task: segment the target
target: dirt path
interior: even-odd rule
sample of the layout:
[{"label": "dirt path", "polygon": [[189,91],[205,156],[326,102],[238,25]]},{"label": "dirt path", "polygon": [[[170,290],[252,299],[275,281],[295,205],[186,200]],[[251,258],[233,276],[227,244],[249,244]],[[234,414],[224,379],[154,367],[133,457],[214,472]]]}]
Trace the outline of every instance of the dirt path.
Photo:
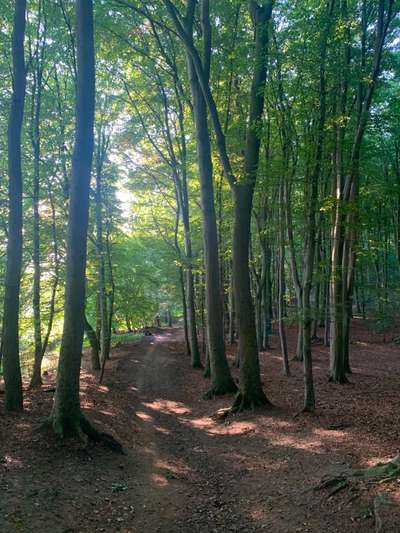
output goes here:
[{"label": "dirt path", "polygon": [[[301,399],[301,366],[293,366],[293,376],[288,379],[281,376],[278,351],[262,355],[262,371],[270,398],[280,408],[238,415],[223,422],[209,416],[232,401],[225,398],[207,402],[200,399],[207,385],[200,372],[191,369],[183,352],[180,330],[170,330],[143,339],[139,344],[117,348],[107,370],[105,384],[99,387],[92,375],[82,372],[82,403],[86,413],[97,426],[114,434],[124,445],[128,455],[118,456],[98,447],[87,450],[38,433],[35,428],[51,407],[51,395],[43,392],[27,395],[25,415],[14,417],[0,415],[0,532],[72,533],[97,531],[134,533],[249,532],[270,531],[274,533],[308,532],[325,533],[365,532],[374,527],[372,501],[379,489],[396,501],[400,499],[399,483],[393,482],[381,487],[366,485],[347,489],[330,498],[327,493],[312,490],[323,475],[343,464],[364,465],[399,453],[399,416],[398,375],[389,370],[397,365],[398,353],[386,346],[384,372],[377,362],[377,348],[371,348],[371,362],[367,351],[352,356],[358,372],[352,377],[356,386],[342,387],[327,386],[325,376],[326,352],[321,346],[315,349],[317,395],[323,409],[315,417],[292,419]],[[379,417],[370,395],[378,393]],[[382,531],[398,532],[398,522],[394,526]]]}]

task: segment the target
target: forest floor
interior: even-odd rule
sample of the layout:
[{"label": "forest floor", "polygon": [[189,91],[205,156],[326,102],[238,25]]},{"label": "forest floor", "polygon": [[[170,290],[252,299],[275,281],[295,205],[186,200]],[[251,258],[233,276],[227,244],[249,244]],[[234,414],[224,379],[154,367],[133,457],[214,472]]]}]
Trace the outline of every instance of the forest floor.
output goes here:
[{"label": "forest floor", "polygon": [[[346,466],[363,467],[389,460],[400,453],[400,349],[369,330],[359,321],[354,321],[351,357],[354,372],[349,385],[339,386],[327,384],[328,351],[321,345],[314,346],[314,364],[318,409],[315,415],[293,417],[302,405],[302,369],[300,363],[291,362],[292,377],[283,378],[277,337],[272,337],[272,349],[260,356],[266,393],[276,407],[237,415],[222,420],[212,415],[232,401],[228,398],[207,401],[200,399],[208,386],[200,371],[191,369],[183,352],[182,333],[179,329],[168,329],[134,343],[115,348],[102,386],[88,371],[82,370],[82,405],[86,415],[97,427],[114,435],[124,446],[127,455],[118,455],[99,446],[84,448],[78,443],[62,442],[40,430],[40,424],[51,408],[52,392],[26,392],[24,414],[15,416],[5,415],[0,396],[0,532],[70,533],[87,532],[177,533],[248,532],[294,533],[299,532],[334,533],[377,531],[398,533],[400,529],[400,479],[374,483],[359,482],[330,495],[329,489],[315,490],[322,479]],[[293,354],[296,332],[289,329],[289,346]],[[384,524],[375,523],[374,503]],[[53,376],[48,375],[45,388],[53,384]]]}]

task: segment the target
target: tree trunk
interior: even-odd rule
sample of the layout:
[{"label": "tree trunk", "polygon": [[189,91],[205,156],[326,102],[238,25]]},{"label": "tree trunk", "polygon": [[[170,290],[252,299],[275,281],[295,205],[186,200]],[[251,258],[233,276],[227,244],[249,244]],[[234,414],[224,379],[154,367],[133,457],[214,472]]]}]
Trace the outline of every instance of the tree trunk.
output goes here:
[{"label": "tree trunk", "polygon": [[24,55],[25,18],[26,0],[16,0],[15,7],[12,40],[13,88],[8,127],[8,163],[9,185],[9,202],[7,260],[4,293],[3,338],[2,350],[3,356],[3,367],[5,386],[5,408],[10,411],[19,411],[23,409],[22,385],[19,352],[19,323],[20,283],[22,263],[22,224],[22,195],[23,181],[21,163],[21,134],[24,110],[26,75]]},{"label": "tree trunk", "polygon": [[[217,227],[214,200],[213,173],[210,140],[207,117],[207,107],[191,57],[187,53],[187,61],[190,85],[193,102],[193,108],[196,136],[197,155],[199,168],[201,202],[203,221],[204,258],[206,274],[207,341],[210,365],[211,381],[210,388],[206,396],[211,397],[236,391],[236,386],[232,378],[226,357],[225,350],[223,315],[223,307],[221,295],[221,284],[218,251],[218,244]],[[206,23],[207,13],[203,13],[203,28]],[[205,3],[202,7],[207,10],[209,3]],[[191,33],[193,29],[191,25],[187,27]]]},{"label": "tree trunk", "polygon": [[236,320],[235,313],[235,308],[234,295],[233,284],[232,275],[229,284],[229,334],[228,332],[229,344],[232,344],[231,345],[235,343],[235,324]]},{"label": "tree trunk", "polygon": [[183,315],[184,323],[184,333],[186,350],[186,354],[190,357],[190,345],[188,333],[188,326],[187,311],[186,292],[185,288],[184,273],[181,265],[179,268],[179,278],[181,290],[182,304]]},{"label": "tree trunk", "polygon": [[64,308],[64,323],[57,377],[57,384],[50,421],[54,431],[61,436],[74,435],[82,437],[84,432],[89,434],[90,430],[81,412],[79,394],[81,357],[84,328],[85,280],[90,181],[94,141],[93,136],[95,97],[95,79],[93,21],[93,5],[91,0],[76,0],[78,74],[77,81],[76,119],[75,142],[71,174],[67,247],[65,301]]},{"label": "tree trunk", "polygon": [[[331,322],[330,381],[337,383],[347,383],[346,368],[349,368],[348,358],[348,342],[349,338],[347,313],[349,299],[352,295],[353,273],[355,257],[355,247],[356,241],[354,209],[347,209],[350,203],[354,205],[358,197],[359,183],[360,153],[378,77],[381,71],[382,53],[387,34],[393,18],[394,0],[379,0],[376,12],[377,16],[375,28],[373,55],[369,72],[365,72],[366,68],[365,46],[362,47],[361,60],[361,71],[357,101],[357,110],[356,125],[353,140],[350,146],[350,155],[348,169],[344,169],[342,153],[345,132],[343,127],[338,127],[336,157],[337,164],[336,199],[336,206],[333,232],[331,288]],[[349,112],[346,108],[348,82],[350,74],[351,50],[347,38],[344,47],[345,62],[341,87],[341,99],[342,105],[339,111],[343,117]],[[362,19],[362,42],[366,43],[370,29],[364,12]],[[347,2],[342,3],[342,16],[346,23],[346,33],[350,31],[347,10]],[[366,9],[365,1],[362,8]]]},{"label": "tree trunk", "polygon": [[[208,15],[208,1],[202,3],[202,19],[203,39],[206,43],[203,61],[193,42],[193,18],[196,1],[188,2],[188,12],[185,18],[186,23],[184,27],[175,7],[170,0],[163,1],[179,35],[185,45],[190,69],[197,76],[190,75],[190,80],[197,79],[212,119],[216,136],[216,143],[225,175],[232,189],[235,205],[235,216],[233,246],[233,271],[239,335],[239,351],[241,362],[241,381],[240,390],[235,400],[232,411],[269,403],[262,389],[259,367],[254,311],[250,288],[249,253],[252,202],[258,167],[260,142],[258,127],[263,113],[266,76],[268,33],[268,25],[272,12],[273,3],[269,1],[260,7],[256,1],[250,1],[250,12],[255,30],[255,49],[254,72],[250,100],[249,125],[247,133],[243,182],[239,183],[233,173],[217,108],[209,84],[209,70],[211,53]],[[223,334],[223,323],[218,327],[219,335]],[[218,311],[219,321],[222,321],[222,312]],[[207,116],[205,108],[202,118]],[[222,309],[222,302],[217,305]],[[200,163],[203,158],[198,157]]]},{"label": "tree trunk", "polygon": [[280,184],[279,189],[279,253],[278,262],[279,260],[278,269],[278,324],[284,375],[289,376],[290,374],[288,353],[286,333],[284,321],[284,302],[285,280],[285,244],[284,239],[285,233],[284,224],[285,222],[284,217],[283,194],[283,184]]},{"label": "tree trunk", "polygon": [[39,358],[35,358],[33,371],[30,385],[30,389],[42,383],[41,372],[43,358],[46,352],[52,330],[55,312],[55,308],[58,285],[59,285],[60,271],[60,262],[57,233],[55,208],[51,184],[49,182],[48,187],[48,195],[51,207],[52,217],[51,228],[52,226],[53,248],[53,252],[55,264],[54,265],[54,277],[50,301],[50,306],[46,332],[44,336],[41,349],[41,353]]},{"label": "tree trunk", "polygon": [[[39,211],[40,189],[40,165],[41,153],[40,122],[42,87],[43,61],[43,51],[44,43],[41,39],[41,42],[37,44],[36,57],[31,59],[35,61],[35,66],[33,70],[33,78],[31,116],[31,130],[30,134],[34,160],[33,169],[33,268],[34,272],[33,277],[33,302],[32,302],[34,318],[34,339],[35,343],[34,356],[34,365],[33,372],[29,388],[40,387],[42,383],[41,371],[42,353],[41,309],[41,272],[40,249],[40,216]],[[39,17],[38,22],[39,28],[42,23],[41,18],[41,11],[42,7],[40,3],[39,8]],[[44,28],[44,40],[46,32]]]},{"label": "tree trunk", "polygon": [[271,250],[269,244],[267,244],[266,253],[266,264],[265,283],[263,289],[263,346],[265,350],[270,349],[269,337],[271,333],[272,327],[272,292],[271,269]]},{"label": "tree trunk", "polygon": [[95,331],[85,316],[84,319],[84,328],[85,332],[90,344],[91,350],[91,367],[92,371],[96,371],[100,370],[100,359],[99,355],[100,351],[100,344]]},{"label": "tree trunk", "polygon": [[235,210],[233,244],[233,274],[235,293],[235,299],[237,303],[238,345],[238,355],[240,363],[240,389],[234,404],[234,409],[246,409],[269,403],[262,388],[259,364],[255,317],[250,285],[249,254],[251,214],[253,190],[251,186],[241,185],[236,185],[235,194]]}]

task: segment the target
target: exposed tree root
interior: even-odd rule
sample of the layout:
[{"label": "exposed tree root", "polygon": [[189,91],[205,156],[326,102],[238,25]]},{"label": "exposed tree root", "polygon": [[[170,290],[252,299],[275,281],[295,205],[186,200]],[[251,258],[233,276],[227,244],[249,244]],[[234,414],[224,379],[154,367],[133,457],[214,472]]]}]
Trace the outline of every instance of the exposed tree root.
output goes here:
[{"label": "exposed tree root", "polygon": [[224,395],[236,393],[238,389],[236,385],[233,380],[232,381],[225,384],[212,386],[203,396],[203,399],[207,400],[211,400],[218,396],[222,396]]},{"label": "exposed tree root", "polygon": [[337,384],[350,384],[350,382],[346,376],[344,375],[339,378],[336,378],[330,375],[328,379],[329,384],[330,383]]},{"label": "exposed tree root", "polygon": [[261,389],[257,392],[253,392],[249,394],[243,394],[240,390],[235,398],[234,402],[230,410],[231,413],[235,413],[240,412],[247,410],[254,410],[258,407],[265,406],[272,406],[271,402],[267,398],[265,394]]},{"label": "exposed tree root", "polygon": [[59,418],[52,415],[45,422],[44,426],[53,430],[60,438],[78,438],[86,447],[90,442],[95,443],[100,443],[115,453],[126,454],[122,446],[112,435],[102,432],[97,431],[85,417],[81,414],[80,416],[73,418]]},{"label": "exposed tree root", "polygon": [[385,481],[389,481],[400,477],[400,456],[397,456],[387,463],[380,463],[374,466],[364,469],[345,469],[337,475],[332,477],[325,477],[315,489],[321,489],[330,488],[329,496],[333,495],[345,488],[351,483],[355,483],[365,481],[377,482],[381,483]]}]

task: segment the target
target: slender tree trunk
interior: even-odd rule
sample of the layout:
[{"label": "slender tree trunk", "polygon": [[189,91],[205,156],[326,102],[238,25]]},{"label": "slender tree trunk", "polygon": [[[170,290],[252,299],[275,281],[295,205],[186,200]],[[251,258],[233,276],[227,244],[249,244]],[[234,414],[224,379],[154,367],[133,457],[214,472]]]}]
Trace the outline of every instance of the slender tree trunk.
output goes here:
[{"label": "slender tree trunk", "polygon": [[326,104],[326,67],[327,43],[330,31],[335,0],[331,0],[328,4],[327,21],[321,39],[320,54],[321,58],[319,82],[319,114],[315,160],[312,173],[306,180],[306,202],[307,228],[305,240],[304,267],[302,294],[302,318],[303,340],[304,375],[304,411],[315,411],[315,398],[312,363],[312,351],[311,340],[312,318],[311,295],[315,257],[316,239],[316,208],[318,197],[318,186],[320,178],[325,134]]},{"label": "slender tree trunk", "polygon": [[103,195],[102,178],[103,156],[102,144],[101,125],[100,132],[97,139],[96,164],[96,201],[95,205],[96,217],[96,249],[98,261],[98,289],[99,299],[100,321],[100,347],[101,361],[109,358],[109,353],[107,349],[108,344],[107,340],[108,330],[108,315],[106,289],[105,258],[103,227]]},{"label": "slender tree trunk", "polygon": [[[221,284],[218,251],[218,241],[216,217],[214,201],[213,170],[211,156],[210,138],[207,117],[207,107],[191,57],[187,53],[187,61],[190,85],[193,102],[193,109],[196,134],[197,155],[199,168],[201,203],[202,207],[203,225],[204,258],[206,274],[207,341],[209,354],[211,381],[210,389],[206,395],[208,397],[234,392],[236,387],[231,375],[226,357],[225,350],[223,315],[223,305],[221,295]],[[203,20],[203,28],[207,28],[206,23],[207,13],[202,12]],[[208,11],[208,1],[201,6]],[[187,29],[192,33],[192,27],[188,25]]]},{"label": "slender tree trunk", "polygon": [[[360,153],[378,77],[381,70],[382,53],[386,37],[393,18],[394,0],[379,0],[377,8],[373,54],[370,71],[366,72],[365,44],[370,31],[366,15],[367,3],[363,2],[362,30],[361,71],[357,101],[357,109],[356,126],[352,143],[350,147],[350,159],[348,169],[344,170],[343,155],[344,127],[338,128],[337,155],[338,166],[336,187],[337,193],[336,210],[333,231],[331,288],[331,338],[330,361],[330,381],[337,383],[347,383],[346,368],[349,368],[349,363],[345,361],[348,356],[348,343],[349,335],[347,331],[348,322],[346,317],[349,298],[352,294],[352,284],[356,238],[354,228],[355,222],[354,209],[346,210],[350,202],[355,205],[358,197],[359,183]],[[348,38],[344,45],[345,64],[343,69],[343,77],[341,87],[341,116],[346,115],[347,91],[350,73],[351,51]],[[349,32],[350,24],[348,20],[347,1],[342,2],[342,16],[345,21],[346,37]]]},{"label": "slender tree trunk", "polygon": [[91,367],[92,371],[96,371],[100,370],[100,359],[99,355],[100,351],[100,345],[95,331],[85,316],[84,319],[84,328],[85,332],[90,344],[91,350]]},{"label": "slender tree trunk", "polygon": [[112,324],[113,326],[114,312],[115,288],[114,274],[112,260],[112,252],[110,238],[110,230],[111,232],[110,224],[112,224],[108,220],[107,225],[105,244],[105,249],[107,261],[108,283],[109,288],[107,297],[108,307],[108,317],[105,353],[107,353],[109,358],[111,350]]},{"label": "slender tree trunk", "polygon": [[[285,212],[289,251],[290,257],[290,265],[296,297],[297,317],[298,327],[296,353],[293,360],[298,361],[303,361],[303,338],[302,315],[302,303],[303,299],[302,294],[302,283],[300,279],[296,258],[293,231],[291,207],[291,197],[289,185],[285,179],[284,186],[284,196],[286,208]],[[286,158],[286,149],[284,146],[284,155]]]},{"label": "slender tree trunk", "polygon": [[184,222],[185,246],[185,253],[187,262],[186,273],[186,285],[187,307],[187,316],[191,359],[192,368],[202,368],[199,346],[198,341],[196,318],[195,299],[195,292],[194,279],[192,265],[193,258],[191,241],[189,231],[188,224]]},{"label": "slender tree trunk", "polygon": [[51,228],[52,228],[53,247],[54,265],[54,276],[50,300],[50,306],[46,332],[42,341],[40,357],[35,357],[33,370],[30,385],[30,389],[42,384],[42,362],[48,346],[54,320],[56,299],[60,276],[60,262],[58,242],[55,208],[51,184],[49,182],[48,187],[48,195],[50,203],[52,216]]},{"label": "slender tree trunk", "polygon": [[180,265],[179,270],[179,277],[181,289],[182,303],[183,316],[184,322],[184,333],[186,349],[186,354],[190,357],[190,345],[188,331],[187,307],[185,285],[183,268]]},{"label": "slender tree trunk", "polygon": [[[43,59],[43,42],[38,42],[34,60],[36,64],[34,70],[33,75],[31,125],[31,142],[33,150],[34,161],[33,178],[33,267],[34,271],[33,278],[33,294],[34,336],[35,344],[33,372],[29,388],[40,387],[42,384],[41,372],[42,352],[41,296],[41,269],[40,246],[40,216],[39,212],[40,190],[40,169],[41,149],[40,126],[42,87]],[[41,17],[41,3],[39,6],[39,14],[37,38],[40,41],[39,32],[39,28],[42,24]]]},{"label": "slender tree trunk", "polygon": [[4,293],[3,336],[2,352],[3,356],[3,367],[5,386],[5,408],[10,411],[19,411],[23,409],[22,385],[19,352],[19,323],[20,283],[22,264],[22,195],[23,181],[21,163],[21,137],[24,109],[26,78],[24,55],[25,18],[26,0],[15,0],[15,7],[12,40],[13,88],[8,127],[8,158],[9,192],[8,238],[7,247],[7,262]]},{"label": "slender tree trunk", "polygon": [[285,249],[284,234],[285,236],[284,221],[283,190],[283,184],[280,184],[279,191],[279,236],[278,279],[278,324],[282,358],[284,375],[289,376],[290,374],[288,353],[286,333],[284,321],[284,302],[285,280]]},{"label": "slender tree trunk", "polygon": [[50,418],[50,422],[55,432],[61,436],[91,434],[90,427],[81,413],[79,394],[81,357],[84,328],[85,290],[85,279],[89,206],[89,194],[94,138],[93,132],[95,99],[95,79],[93,21],[93,5],[91,0],[76,0],[78,74],[77,81],[76,122],[75,143],[71,176],[67,246],[65,303],[64,308],[64,324],[57,377],[57,383],[53,406]]},{"label": "slender tree trunk", "polygon": [[267,242],[266,255],[266,264],[265,283],[263,289],[263,345],[265,350],[270,349],[269,337],[271,333],[272,325],[272,292],[271,269],[271,251],[270,246]]},{"label": "slender tree trunk", "polygon": [[234,292],[232,275],[231,273],[229,283],[229,336],[229,344],[235,344],[235,324],[236,322],[235,311]]}]

